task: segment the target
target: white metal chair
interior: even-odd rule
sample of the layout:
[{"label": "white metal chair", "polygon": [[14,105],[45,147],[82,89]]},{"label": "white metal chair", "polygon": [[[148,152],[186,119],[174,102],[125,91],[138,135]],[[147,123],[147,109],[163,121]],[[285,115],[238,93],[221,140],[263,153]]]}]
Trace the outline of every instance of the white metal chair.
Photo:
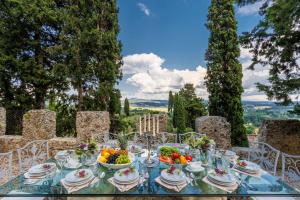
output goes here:
[{"label": "white metal chair", "polygon": [[176,139],[177,135],[173,133],[165,132],[159,132],[158,134],[157,132],[157,137],[160,144],[169,143],[175,143],[176,141]]},{"label": "white metal chair", "polygon": [[12,178],[12,159],[13,151],[6,153],[0,153],[0,185],[1,185],[8,181]]},{"label": "white metal chair", "polygon": [[179,134],[179,141],[181,144],[184,143],[185,140],[190,137],[194,137],[194,139],[198,139],[202,137],[206,136],[206,134],[202,134],[195,132],[186,132],[188,133]]},{"label": "white metal chair", "polygon": [[245,147],[233,147],[232,150],[236,152],[240,157],[241,159],[245,159],[256,163],[260,165],[261,167],[275,176],[278,162],[279,154],[280,156],[280,151],[276,149],[270,145],[266,143],[258,142],[255,142],[251,143],[249,148]]},{"label": "white metal chair", "polygon": [[30,167],[40,163],[42,163],[49,159],[49,152],[48,141],[46,140],[35,140],[25,145],[24,147],[17,149],[18,154],[19,162],[20,173],[23,173],[30,168]]},{"label": "white metal chair", "polygon": [[300,155],[291,155],[284,153],[282,153],[282,180],[287,182],[289,184],[299,189],[300,189]]}]

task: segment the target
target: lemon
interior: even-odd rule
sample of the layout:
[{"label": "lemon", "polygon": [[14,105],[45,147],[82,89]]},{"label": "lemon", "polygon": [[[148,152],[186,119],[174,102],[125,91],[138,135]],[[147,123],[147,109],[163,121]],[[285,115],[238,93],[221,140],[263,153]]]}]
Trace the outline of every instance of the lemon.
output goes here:
[{"label": "lemon", "polygon": [[105,155],[101,155],[107,159],[110,155],[111,154],[107,152],[105,153],[103,154]]},{"label": "lemon", "polygon": [[104,156],[100,156],[98,160],[99,162],[106,163],[107,161],[107,160]]}]

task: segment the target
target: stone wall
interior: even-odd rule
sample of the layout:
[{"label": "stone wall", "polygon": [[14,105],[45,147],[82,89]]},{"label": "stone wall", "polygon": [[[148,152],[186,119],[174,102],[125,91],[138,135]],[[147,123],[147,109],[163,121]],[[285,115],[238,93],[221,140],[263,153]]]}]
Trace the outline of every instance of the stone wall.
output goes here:
[{"label": "stone wall", "polygon": [[56,113],[52,111],[51,111],[43,109],[39,110],[31,110],[24,114],[23,117],[23,126],[22,135],[23,135],[25,139],[36,140],[46,140],[55,137],[56,133]]},{"label": "stone wall", "polygon": [[261,126],[259,132],[258,141],[267,143],[279,150],[285,153],[296,155],[300,155],[300,120],[265,120]]},{"label": "stone wall", "polygon": [[231,132],[231,128],[230,123],[227,122],[225,118],[217,116],[202,116],[204,117],[200,117],[195,120],[195,128],[196,132],[198,132],[202,134],[204,133],[205,134],[211,138],[216,142],[217,147],[227,149],[231,147],[231,136],[230,138]]},{"label": "stone wall", "polygon": [[1,107],[0,108],[0,136],[5,135],[6,129],[6,112],[5,108]]},{"label": "stone wall", "polygon": [[93,138],[97,140],[97,141],[101,141],[103,134],[108,133],[109,133],[110,123],[110,119],[109,114],[108,112],[96,111],[85,111],[81,112],[77,112],[76,119],[76,127],[77,137],[79,141],[87,141],[88,139]]},{"label": "stone wall", "polygon": [[[0,108],[0,124],[3,123],[4,125],[0,127],[0,153],[12,151],[16,153],[16,149],[22,147],[27,143],[33,140],[49,140],[49,145],[50,155],[54,155],[57,151],[65,149],[73,149],[77,146],[79,142],[86,141],[87,138],[91,137],[95,138],[104,133],[109,133],[110,124],[109,113],[100,111],[94,112],[79,112],[77,115],[76,127],[77,133],[78,138],[70,138],[56,137],[56,113],[52,111],[46,110],[31,110],[23,115],[23,128],[22,135],[5,135],[5,108]],[[14,158],[18,155],[15,153]]]}]

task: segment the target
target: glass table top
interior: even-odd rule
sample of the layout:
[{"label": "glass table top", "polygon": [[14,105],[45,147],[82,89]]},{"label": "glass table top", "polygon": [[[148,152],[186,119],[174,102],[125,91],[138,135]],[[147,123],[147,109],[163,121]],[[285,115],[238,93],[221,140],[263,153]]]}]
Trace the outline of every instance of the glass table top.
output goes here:
[{"label": "glass table top", "polygon": [[[23,174],[13,179],[0,187],[0,196],[79,196],[83,195],[96,196],[106,196],[110,195],[119,196],[129,195],[140,196],[172,195],[181,196],[234,196],[249,195],[253,196],[257,195],[261,196],[265,195],[280,196],[299,196],[300,194],[297,190],[291,187],[276,177],[264,171],[260,178],[239,174],[235,174],[243,181],[235,191],[231,193],[229,193],[203,182],[202,180],[212,168],[206,167],[204,171],[194,174],[196,178],[193,184],[189,184],[179,192],[167,189],[155,182],[155,178],[160,175],[161,170],[168,168],[169,166],[161,162],[158,166],[151,168],[147,168],[142,166],[140,161],[135,161],[134,164],[139,171],[141,168],[149,173],[149,178],[145,181],[143,185],[139,185],[126,192],[121,192],[106,179],[111,178],[116,170],[110,170],[102,166],[98,165],[99,172],[105,172],[105,177],[101,180],[100,184],[96,183],[89,186],[78,191],[68,194],[64,187],[61,185],[60,180],[67,174],[72,171],[64,168],[62,173],[57,173],[51,178],[39,182],[33,185],[28,185],[24,183],[25,179]],[[49,162],[55,162],[55,159],[50,159]],[[184,167],[182,168],[185,173],[188,173]]]}]

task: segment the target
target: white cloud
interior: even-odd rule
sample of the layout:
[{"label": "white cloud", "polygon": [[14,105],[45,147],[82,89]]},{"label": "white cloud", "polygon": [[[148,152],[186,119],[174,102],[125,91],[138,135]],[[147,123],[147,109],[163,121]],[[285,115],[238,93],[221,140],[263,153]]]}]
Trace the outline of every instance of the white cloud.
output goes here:
[{"label": "white cloud", "polygon": [[150,16],[151,13],[150,10],[146,5],[142,3],[138,3],[137,5],[140,9],[145,15]]},{"label": "white cloud", "polygon": [[262,5],[265,2],[263,1],[258,1],[258,2],[244,6],[238,8],[237,12],[241,15],[245,15],[246,16],[256,14],[258,13],[259,9]]},{"label": "white cloud", "polygon": [[[138,89],[133,93],[130,93],[129,98],[156,99],[168,99],[168,92],[171,90],[176,92],[183,87],[185,83],[193,83],[196,88],[197,95],[207,99],[208,95],[204,83],[204,78],[206,74],[206,68],[201,66],[196,67],[194,70],[188,69],[180,69],[173,67],[171,69],[163,66],[165,60],[154,53],[144,53],[140,54],[135,54],[126,56],[122,59],[124,63],[122,67],[123,73],[128,76],[126,83],[131,85]],[[251,62],[251,54],[245,49],[241,49],[241,60],[243,68],[243,84],[244,90],[243,99],[248,100],[266,100],[266,96],[257,90],[255,83],[257,82],[264,83],[268,83],[267,79],[269,71],[267,67],[258,66],[255,71],[246,69]],[[122,95],[129,95],[125,90]]]}]

